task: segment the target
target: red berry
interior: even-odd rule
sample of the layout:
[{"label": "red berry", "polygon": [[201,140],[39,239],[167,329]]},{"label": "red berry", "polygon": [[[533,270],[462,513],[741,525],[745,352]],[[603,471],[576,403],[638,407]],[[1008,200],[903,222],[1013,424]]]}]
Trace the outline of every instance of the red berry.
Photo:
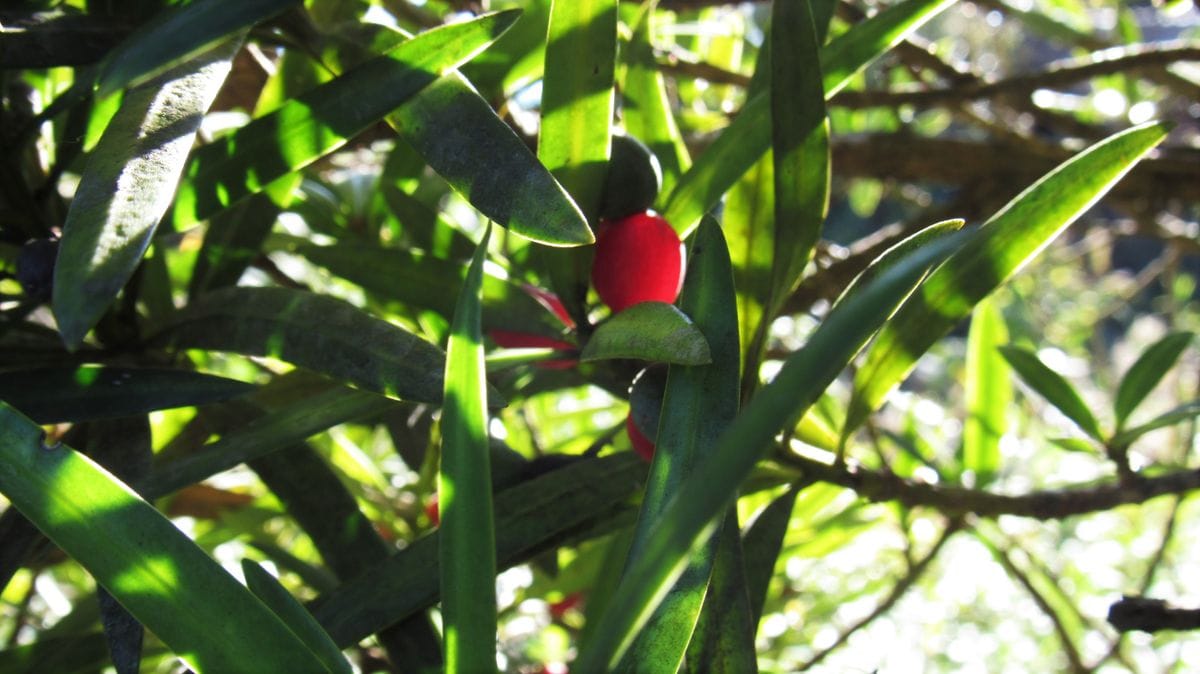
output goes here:
[{"label": "red berry", "polygon": [[[558,350],[573,351],[578,347],[570,343],[549,337],[517,331],[494,329],[487,332],[497,346],[504,348],[549,348]],[[554,313],[567,328],[574,328],[575,324],[560,300],[555,294],[525,283],[522,288],[547,309]],[[534,366],[546,369],[569,369],[578,364],[578,359],[558,359],[537,362]]]},{"label": "red berry", "polygon": [[684,268],[684,247],[675,231],[664,219],[649,210],[609,223],[601,223],[597,238],[591,280],[601,300],[615,313],[635,304],[648,301],[674,302],[681,288]]},{"label": "red berry", "polygon": [[655,445],[653,441],[646,437],[637,426],[633,419],[632,414],[626,418],[625,426],[635,452],[646,461],[650,461],[653,457],[655,449]]},{"label": "red berry", "polygon": [[561,600],[554,602],[550,602],[548,608],[552,617],[557,620],[561,620],[568,611],[576,607],[582,602],[583,596],[581,592],[574,592],[567,595]]},{"label": "red berry", "polygon": [[438,527],[440,523],[439,504],[437,495],[435,493],[427,502],[425,505],[425,513],[431,522],[432,526]]}]

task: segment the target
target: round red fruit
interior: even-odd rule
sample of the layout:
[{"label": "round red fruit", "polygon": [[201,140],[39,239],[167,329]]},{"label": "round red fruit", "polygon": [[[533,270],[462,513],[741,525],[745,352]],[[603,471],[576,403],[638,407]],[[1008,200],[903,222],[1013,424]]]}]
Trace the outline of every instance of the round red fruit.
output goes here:
[{"label": "round red fruit", "polygon": [[625,424],[626,430],[634,450],[640,457],[646,461],[652,460],[655,450],[655,443],[643,434],[634,421],[633,416],[628,415]]},{"label": "round red fruit", "polygon": [[683,281],[684,261],[684,247],[675,231],[664,219],[649,210],[611,222],[602,222],[597,237],[591,280],[601,300],[615,313],[640,302],[653,301],[672,303],[677,298]]}]

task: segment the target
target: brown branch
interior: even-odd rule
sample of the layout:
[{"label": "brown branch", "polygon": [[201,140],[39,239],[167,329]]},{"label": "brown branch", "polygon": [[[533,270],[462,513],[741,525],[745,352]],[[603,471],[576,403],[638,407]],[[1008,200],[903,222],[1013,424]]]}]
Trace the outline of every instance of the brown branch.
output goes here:
[{"label": "brown branch", "polygon": [[1200,48],[1191,42],[1176,41],[1160,43],[1110,48],[1076,59],[1070,59],[1050,64],[1045,70],[989,82],[977,78],[955,86],[937,89],[926,89],[859,91],[842,91],[830,104],[854,108],[889,107],[904,105],[931,106],[1008,95],[1026,95],[1040,88],[1061,88],[1099,76],[1118,73],[1130,73],[1149,68],[1163,67],[1182,61],[1200,61]]},{"label": "brown branch", "polygon": [[1045,490],[1015,495],[919,482],[904,478],[888,471],[877,471],[854,467],[838,468],[814,459],[782,451],[777,457],[781,462],[801,470],[806,477],[852,489],[861,497],[874,501],[896,501],[910,507],[921,506],[933,508],[948,516],[972,513],[980,517],[993,518],[1007,514],[1042,520],[1052,520],[1110,510],[1120,505],[1139,504],[1159,496],[1189,492],[1200,488],[1200,470],[1183,470],[1150,477],[1136,476],[1129,484],[1109,483],[1055,490]]},{"label": "brown branch", "polygon": [[1200,629],[1200,609],[1184,609],[1172,607],[1162,600],[1127,596],[1110,606],[1107,621],[1120,632],[1135,631],[1154,632],[1164,630],[1191,630]]}]

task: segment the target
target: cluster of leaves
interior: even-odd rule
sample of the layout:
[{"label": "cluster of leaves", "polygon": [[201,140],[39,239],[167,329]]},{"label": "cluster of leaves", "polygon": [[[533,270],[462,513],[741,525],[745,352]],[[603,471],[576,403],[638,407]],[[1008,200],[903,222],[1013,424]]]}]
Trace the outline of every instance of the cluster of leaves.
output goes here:
[{"label": "cluster of leaves", "polygon": [[[1118,128],[1039,109],[1052,140],[1015,128],[1003,136],[1050,165],[1008,191],[990,211],[944,221],[914,199],[887,198],[868,180],[839,183],[837,134],[907,122],[923,136],[945,113],[918,114],[887,96],[962,91],[965,100],[1006,92],[920,47],[916,32],[955,4],[950,0],[899,0],[866,15],[853,3],[775,1],[767,12],[735,11],[716,3],[491,2],[491,13],[465,2],[126,1],[30,3],[0,17],[4,108],[0,112],[0,492],[10,504],[0,518],[0,569],[9,647],[0,652],[2,671],[132,671],[181,661],[196,671],[479,671],[568,662],[576,671],[709,669],[750,672],[791,646],[775,627],[804,611],[806,630],[833,626],[838,606],[890,580],[894,586],[869,616],[835,635],[833,647],[896,603],[960,531],[983,545],[1054,621],[1072,667],[1085,668],[1078,646],[1087,628],[1067,595],[990,519],[1005,514],[1057,520],[1198,489],[1184,458],[1147,467],[1130,458],[1135,442],[1200,414],[1195,401],[1130,422],[1191,343],[1180,329],[1149,345],[1116,384],[1108,430],[1072,384],[1029,348],[1012,345],[996,292],[1114,187],[1169,134],[1163,122]],[[610,317],[589,290],[590,248],[612,176],[630,168],[610,160],[615,132],[641,139],[662,167],[656,208],[687,242],[688,269],[678,303],[643,303]],[[1115,475],[1096,484],[1070,479],[1062,492],[1009,496],[1010,370],[1083,433],[1051,441],[1109,463]],[[932,451],[911,416],[897,430],[879,410],[925,355],[968,318],[962,433],[949,452]],[[812,580],[791,584],[792,561],[848,548],[878,523],[865,500],[885,500],[907,543],[904,573],[811,600]],[[844,209],[903,213],[905,226],[883,237],[837,227]],[[650,466],[633,455],[621,420],[629,411],[659,418]],[[553,622],[522,638],[514,593],[551,602]],[[1100,48],[1046,15],[995,8],[1072,45]],[[570,349],[497,350],[486,335],[496,330],[534,335]],[[629,385],[648,362],[668,365],[661,395],[630,396]],[[1003,126],[958,100],[957,123],[996,133]],[[881,125],[839,97],[891,109]],[[68,598],[66,610],[51,608],[43,577]],[[940,529],[916,555],[920,523]],[[529,569],[529,581],[514,584],[497,570]],[[1185,91],[1179,75],[1163,70],[1154,80]],[[811,666],[832,650],[805,643]]]}]

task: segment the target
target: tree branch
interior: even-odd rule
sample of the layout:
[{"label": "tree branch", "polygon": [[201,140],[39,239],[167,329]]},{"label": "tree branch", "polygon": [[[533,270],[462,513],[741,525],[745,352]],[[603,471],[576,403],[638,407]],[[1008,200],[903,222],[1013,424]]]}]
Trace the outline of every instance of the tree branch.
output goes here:
[{"label": "tree branch", "polygon": [[1200,629],[1200,609],[1185,609],[1172,607],[1162,600],[1140,597],[1125,596],[1119,601],[1111,605],[1108,615],[1108,622],[1120,632],[1135,631],[1154,632],[1162,630],[1191,630]]},{"label": "tree branch", "polygon": [[1151,477],[1135,476],[1129,484],[1107,483],[1094,486],[1079,486],[1066,489],[1036,491],[1021,495],[1011,495],[951,486],[923,483],[901,477],[889,471],[876,471],[853,466],[841,468],[807,457],[782,451],[777,457],[778,461],[802,471],[806,477],[852,489],[860,496],[872,501],[897,501],[907,506],[924,506],[936,509],[948,516],[972,513],[980,517],[993,518],[1007,514],[1042,520],[1061,519],[1078,515],[1109,510],[1121,505],[1142,503],[1159,496],[1183,493],[1200,489],[1200,469],[1178,471]]}]

